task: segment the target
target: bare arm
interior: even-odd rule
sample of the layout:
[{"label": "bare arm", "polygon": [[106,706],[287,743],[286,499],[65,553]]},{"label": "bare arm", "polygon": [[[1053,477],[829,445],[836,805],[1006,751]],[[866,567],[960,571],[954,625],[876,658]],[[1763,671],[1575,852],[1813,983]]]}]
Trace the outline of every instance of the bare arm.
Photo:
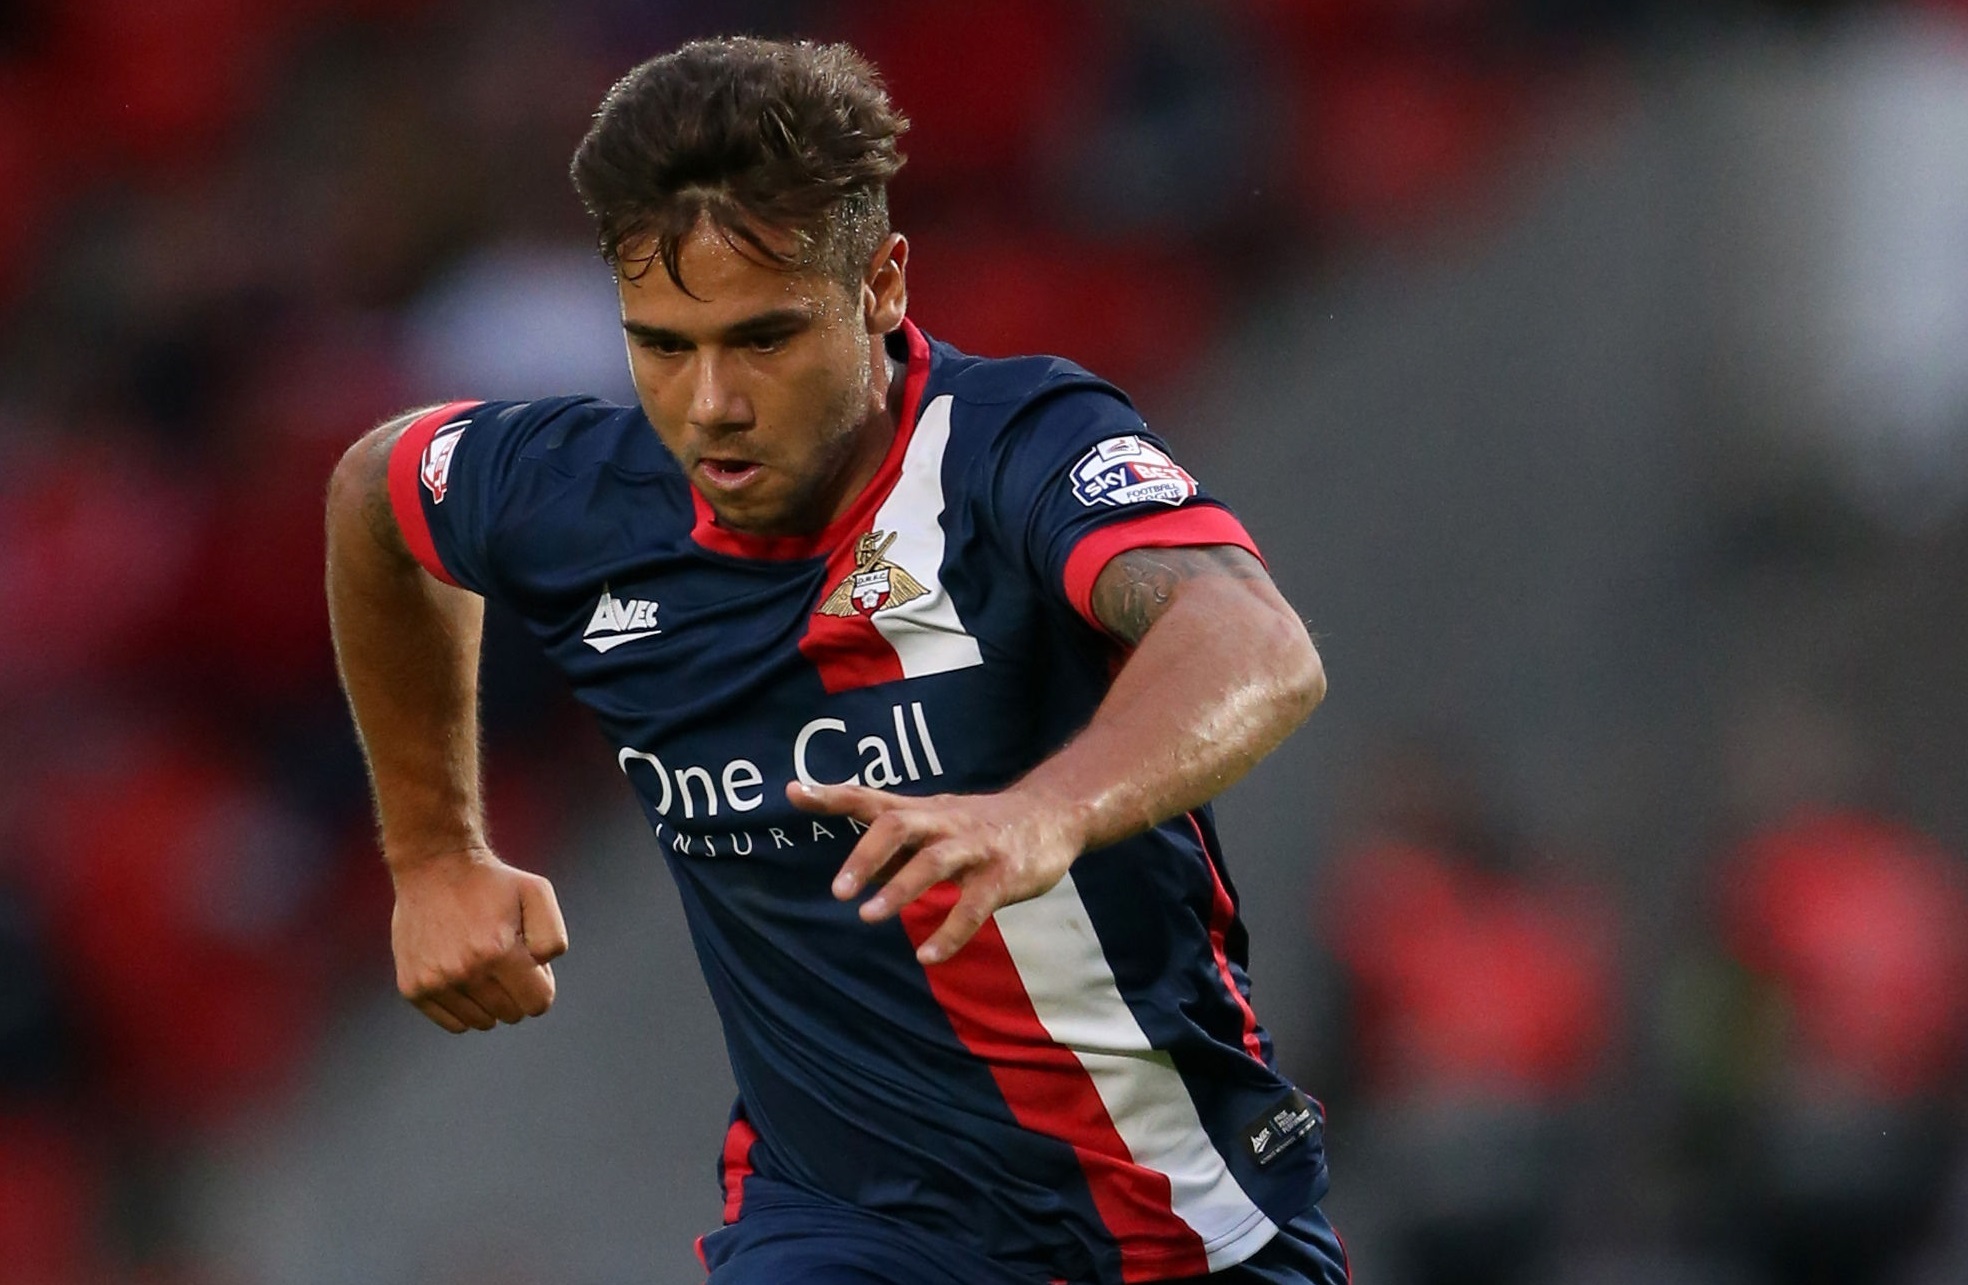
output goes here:
[{"label": "bare arm", "polygon": [[870,825],[835,882],[836,896],[850,898],[872,884],[883,885],[861,908],[864,920],[885,919],[941,881],[960,885],[958,903],[918,953],[926,964],[954,954],[1000,906],[1042,894],[1058,882],[1074,859],[1200,805],[1242,776],[1308,716],[1325,694],[1324,672],[1305,628],[1253,555],[1231,546],[1131,550],[1114,557],[1097,577],[1091,600],[1098,620],[1134,649],[1086,729],[1007,791],[991,795],[908,798],[858,786],[788,787],[793,802],[817,811],[849,814]]},{"label": "bare arm", "polygon": [[1079,809],[1087,848],[1103,847],[1207,802],[1243,776],[1307,718],[1326,692],[1323,667],[1303,624],[1253,554],[1228,545],[1131,550],[1112,558],[1096,580],[1091,601],[1098,620],[1134,650],[1086,730],[1021,781],[1018,788]]},{"label": "bare arm", "polygon": [[398,895],[392,930],[399,989],[431,1019],[454,1033],[539,1014],[552,1002],[553,980],[546,963],[565,949],[565,931],[548,882],[500,863],[488,845],[479,785],[477,683],[484,600],[432,577],[411,557],[391,508],[388,489],[388,456],[414,412],[370,432],[347,452],[331,479],[328,499],[326,584],[338,666],[364,750],[378,811],[384,857]]},{"label": "bare arm", "polygon": [[374,787],[385,856],[391,867],[486,847],[479,782],[476,700],[483,599],[436,579],[420,568],[405,544],[390,505],[386,475],[390,450],[415,414],[399,418],[364,436],[344,457],[331,479],[329,495],[327,588],[338,667],[356,721]]}]

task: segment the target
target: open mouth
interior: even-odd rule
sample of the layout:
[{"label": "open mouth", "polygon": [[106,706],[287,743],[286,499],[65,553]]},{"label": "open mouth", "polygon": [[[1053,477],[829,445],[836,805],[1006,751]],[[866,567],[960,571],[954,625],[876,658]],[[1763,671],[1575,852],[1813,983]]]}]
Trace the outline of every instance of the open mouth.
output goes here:
[{"label": "open mouth", "polygon": [[727,491],[739,489],[754,479],[762,470],[763,466],[754,461],[735,459],[705,457],[698,461],[698,472],[701,478],[713,487]]}]

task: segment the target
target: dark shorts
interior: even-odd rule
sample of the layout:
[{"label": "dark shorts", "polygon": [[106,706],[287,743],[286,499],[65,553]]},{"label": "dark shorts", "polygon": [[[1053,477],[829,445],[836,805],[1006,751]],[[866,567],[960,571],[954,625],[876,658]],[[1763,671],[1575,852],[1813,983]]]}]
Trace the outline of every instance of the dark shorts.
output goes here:
[{"label": "dark shorts", "polygon": [[[709,1285],[1036,1285],[1035,1278],[985,1258],[960,1244],[862,1211],[784,1204],[758,1208],[748,1205],[742,1219],[701,1239],[698,1252],[711,1272]],[[1349,1277],[1344,1248],[1326,1218],[1316,1208],[1282,1227],[1278,1235],[1245,1262],[1210,1275],[1166,1282],[1170,1285],[1347,1285]]]}]

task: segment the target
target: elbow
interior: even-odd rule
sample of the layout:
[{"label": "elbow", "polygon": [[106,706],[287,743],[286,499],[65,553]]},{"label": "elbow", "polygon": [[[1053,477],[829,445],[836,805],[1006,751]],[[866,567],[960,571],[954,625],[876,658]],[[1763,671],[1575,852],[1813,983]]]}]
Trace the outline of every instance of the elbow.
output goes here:
[{"label": "elbow", "polygon": [[1304,722],[1325,698],[1327,682],[1323,661],[1304,623],[1282,599],[1277,605],[1275,618],[1276,640],[1273,646],[1275,680],[1279,706],[1289,714],[1289,726],[1295,727]]},{"label": "elbow", "polygon": [[1323,662],[1304,624],[1293,616],[1295,639],[1286,669],[1288,698],[1296,714],[1294,725],[1304,722],[1324,700],[1327,690],[1327,681]]}]

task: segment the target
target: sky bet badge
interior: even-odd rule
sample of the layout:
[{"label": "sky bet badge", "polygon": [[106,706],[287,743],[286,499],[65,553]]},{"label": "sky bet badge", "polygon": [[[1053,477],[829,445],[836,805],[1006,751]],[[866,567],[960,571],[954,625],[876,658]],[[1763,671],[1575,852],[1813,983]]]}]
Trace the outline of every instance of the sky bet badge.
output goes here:
[{"label": "sky bet badge", "polygon": [[1073,469],[1074,494],[1087,507],[1101,505],[1122,506],[1150,500],[1176,507],[1198,493],[1196,481],[1160,449],[1136,436],[1128,435],[1103,440],[1080,459]]},{"label": "sky bet badge", "polygon": [[820,613],[838,617],[869,616],[882,609],[903,604],[926,594],[927,590],[905,569],[885,559],[885,555],[897,537],[896,533],[888,533],[885,540],[877,529],[862,535],[856,544],[856,568],[838,584],[818,608]]}]

